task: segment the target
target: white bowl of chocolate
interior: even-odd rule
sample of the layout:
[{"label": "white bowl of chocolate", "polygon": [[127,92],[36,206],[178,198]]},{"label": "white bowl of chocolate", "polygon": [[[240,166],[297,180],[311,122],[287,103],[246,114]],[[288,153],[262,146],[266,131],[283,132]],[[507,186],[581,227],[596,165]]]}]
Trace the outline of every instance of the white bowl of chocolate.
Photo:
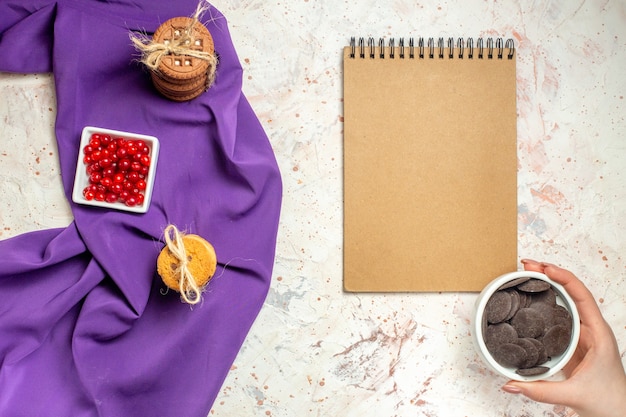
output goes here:
[{"label": "white bowl of chocolate", "polygon": [[472,335],[477,349],[479,353],[492,370],[510,379],[524,381],[544,380],[553,377],[568,363],[575,351],[580,335],[580,318],[574,302],[562,286],[541,273],[529,271],[520,271],[505,274],[495,279],[484,288],[476,301]]}]

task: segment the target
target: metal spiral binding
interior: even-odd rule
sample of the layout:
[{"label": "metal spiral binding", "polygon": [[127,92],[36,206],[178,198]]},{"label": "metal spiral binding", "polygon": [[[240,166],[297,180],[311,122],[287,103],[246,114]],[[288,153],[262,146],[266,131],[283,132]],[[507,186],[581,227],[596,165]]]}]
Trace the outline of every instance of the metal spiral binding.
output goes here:
[{"label": "metal spiral binding", "polygon": [[[377,49],[379,59],[396,59],[415,58],[424,59],[427,55],[428,59],[435,59],[435,51],[438,59],[445,59],[446,43],[444,37],[439,37],[436,45],[433,37],[428,38],[426,42],[423,37],[417,38],[417,48],[414,37],[410,37],[408,43],[408,54],[406,53],[405,38],[399,38],[397,47],[394,38],[389,38],[386,49],[384,38],[379,38],[377,43],[374,37],[367,38],[367,48],[365,38],[361,37],[357,39],[353,36],[350,41],[350,50],[349,57],[353,59],[357,57],[365,59],[367,50],[370,59],[375,59]],[[474,59],[477,49],[477,59],[503,59],[506,51],[506,58],[510,60],[514,58],[515,50],[514,40],[510,38],[505,41],[501,38],[494,39],[490,37],[486,39],[478,38],[474,47],[474,39],[470,37],[466,40],[459,37],[456,41],[451,37],[447,38],[448,59],[465,59]]]}]

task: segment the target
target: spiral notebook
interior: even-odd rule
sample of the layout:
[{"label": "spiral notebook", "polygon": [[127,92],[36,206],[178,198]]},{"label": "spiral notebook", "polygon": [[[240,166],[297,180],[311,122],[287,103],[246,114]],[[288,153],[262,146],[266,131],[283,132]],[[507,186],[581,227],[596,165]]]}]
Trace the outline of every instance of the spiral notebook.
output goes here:
[{"label": "spiral notebook", "polygon": [[366,39],[353,40],[343,50],[344,76],[344,290],[354,292],[427,292],[478,291],[499,274],[517,270],[517,191],[515,46],[512,39],[398,39]]}]

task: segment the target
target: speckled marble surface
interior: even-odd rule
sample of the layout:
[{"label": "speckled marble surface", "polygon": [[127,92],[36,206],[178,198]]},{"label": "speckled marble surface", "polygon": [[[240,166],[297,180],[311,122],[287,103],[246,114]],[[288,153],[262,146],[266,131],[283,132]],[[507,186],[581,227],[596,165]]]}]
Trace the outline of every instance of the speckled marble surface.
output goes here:
[{"label": "speckled marble surface", "polygon": [[[519,256],[551,261],[573,270],[589,285],[615,332],[623,354],[626,349],[626,173],[626,2],[620,0],[568,1],[485,1],[481,0],[425,2],[395,1],[217,1],[212,3],[225,14],[244,69],[244,90],[271,140],[284,178],[284,199],[274,275],[268,298],[209,415],[214,416],[573,416],[563,407],[535,403],[499,391],[505,380],[489,372],[475,353],[470,336],[470,319],[476,294],[349,294],[342,292],[342,48],[352,36],[413,36],[514,37],[517,45]],[[55,94],[50,74],[22,75],[0,74],[0,115],[2,135],[0,147],[0,240],[32,230],[68,225],[72,217],[61,189],[54,136]]]}]

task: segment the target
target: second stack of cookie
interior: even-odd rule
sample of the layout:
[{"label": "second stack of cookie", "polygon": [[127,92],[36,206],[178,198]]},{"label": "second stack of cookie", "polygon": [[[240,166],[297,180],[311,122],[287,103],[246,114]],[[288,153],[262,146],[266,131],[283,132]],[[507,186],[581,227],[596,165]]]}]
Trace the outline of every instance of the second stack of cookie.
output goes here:
[{"label": "second stack of cookie", "polygon": [[[208,89],[210,64],[207,60],[183,54],[169,54],[163,56],[156,71],[151,71],[151,78],[156,89],[164,96],[175,101],[186,101],[195,98]],[[153,41],[167,45],[173,42],[178,42],[182,37],[186,37],[185,46],[190,50],[204,52],[210,54],[214,54],[214,45],[213,40],[207,28],[200,22],[188,17],[177,17],[168,20],[157,29],[153,36]]]}]

